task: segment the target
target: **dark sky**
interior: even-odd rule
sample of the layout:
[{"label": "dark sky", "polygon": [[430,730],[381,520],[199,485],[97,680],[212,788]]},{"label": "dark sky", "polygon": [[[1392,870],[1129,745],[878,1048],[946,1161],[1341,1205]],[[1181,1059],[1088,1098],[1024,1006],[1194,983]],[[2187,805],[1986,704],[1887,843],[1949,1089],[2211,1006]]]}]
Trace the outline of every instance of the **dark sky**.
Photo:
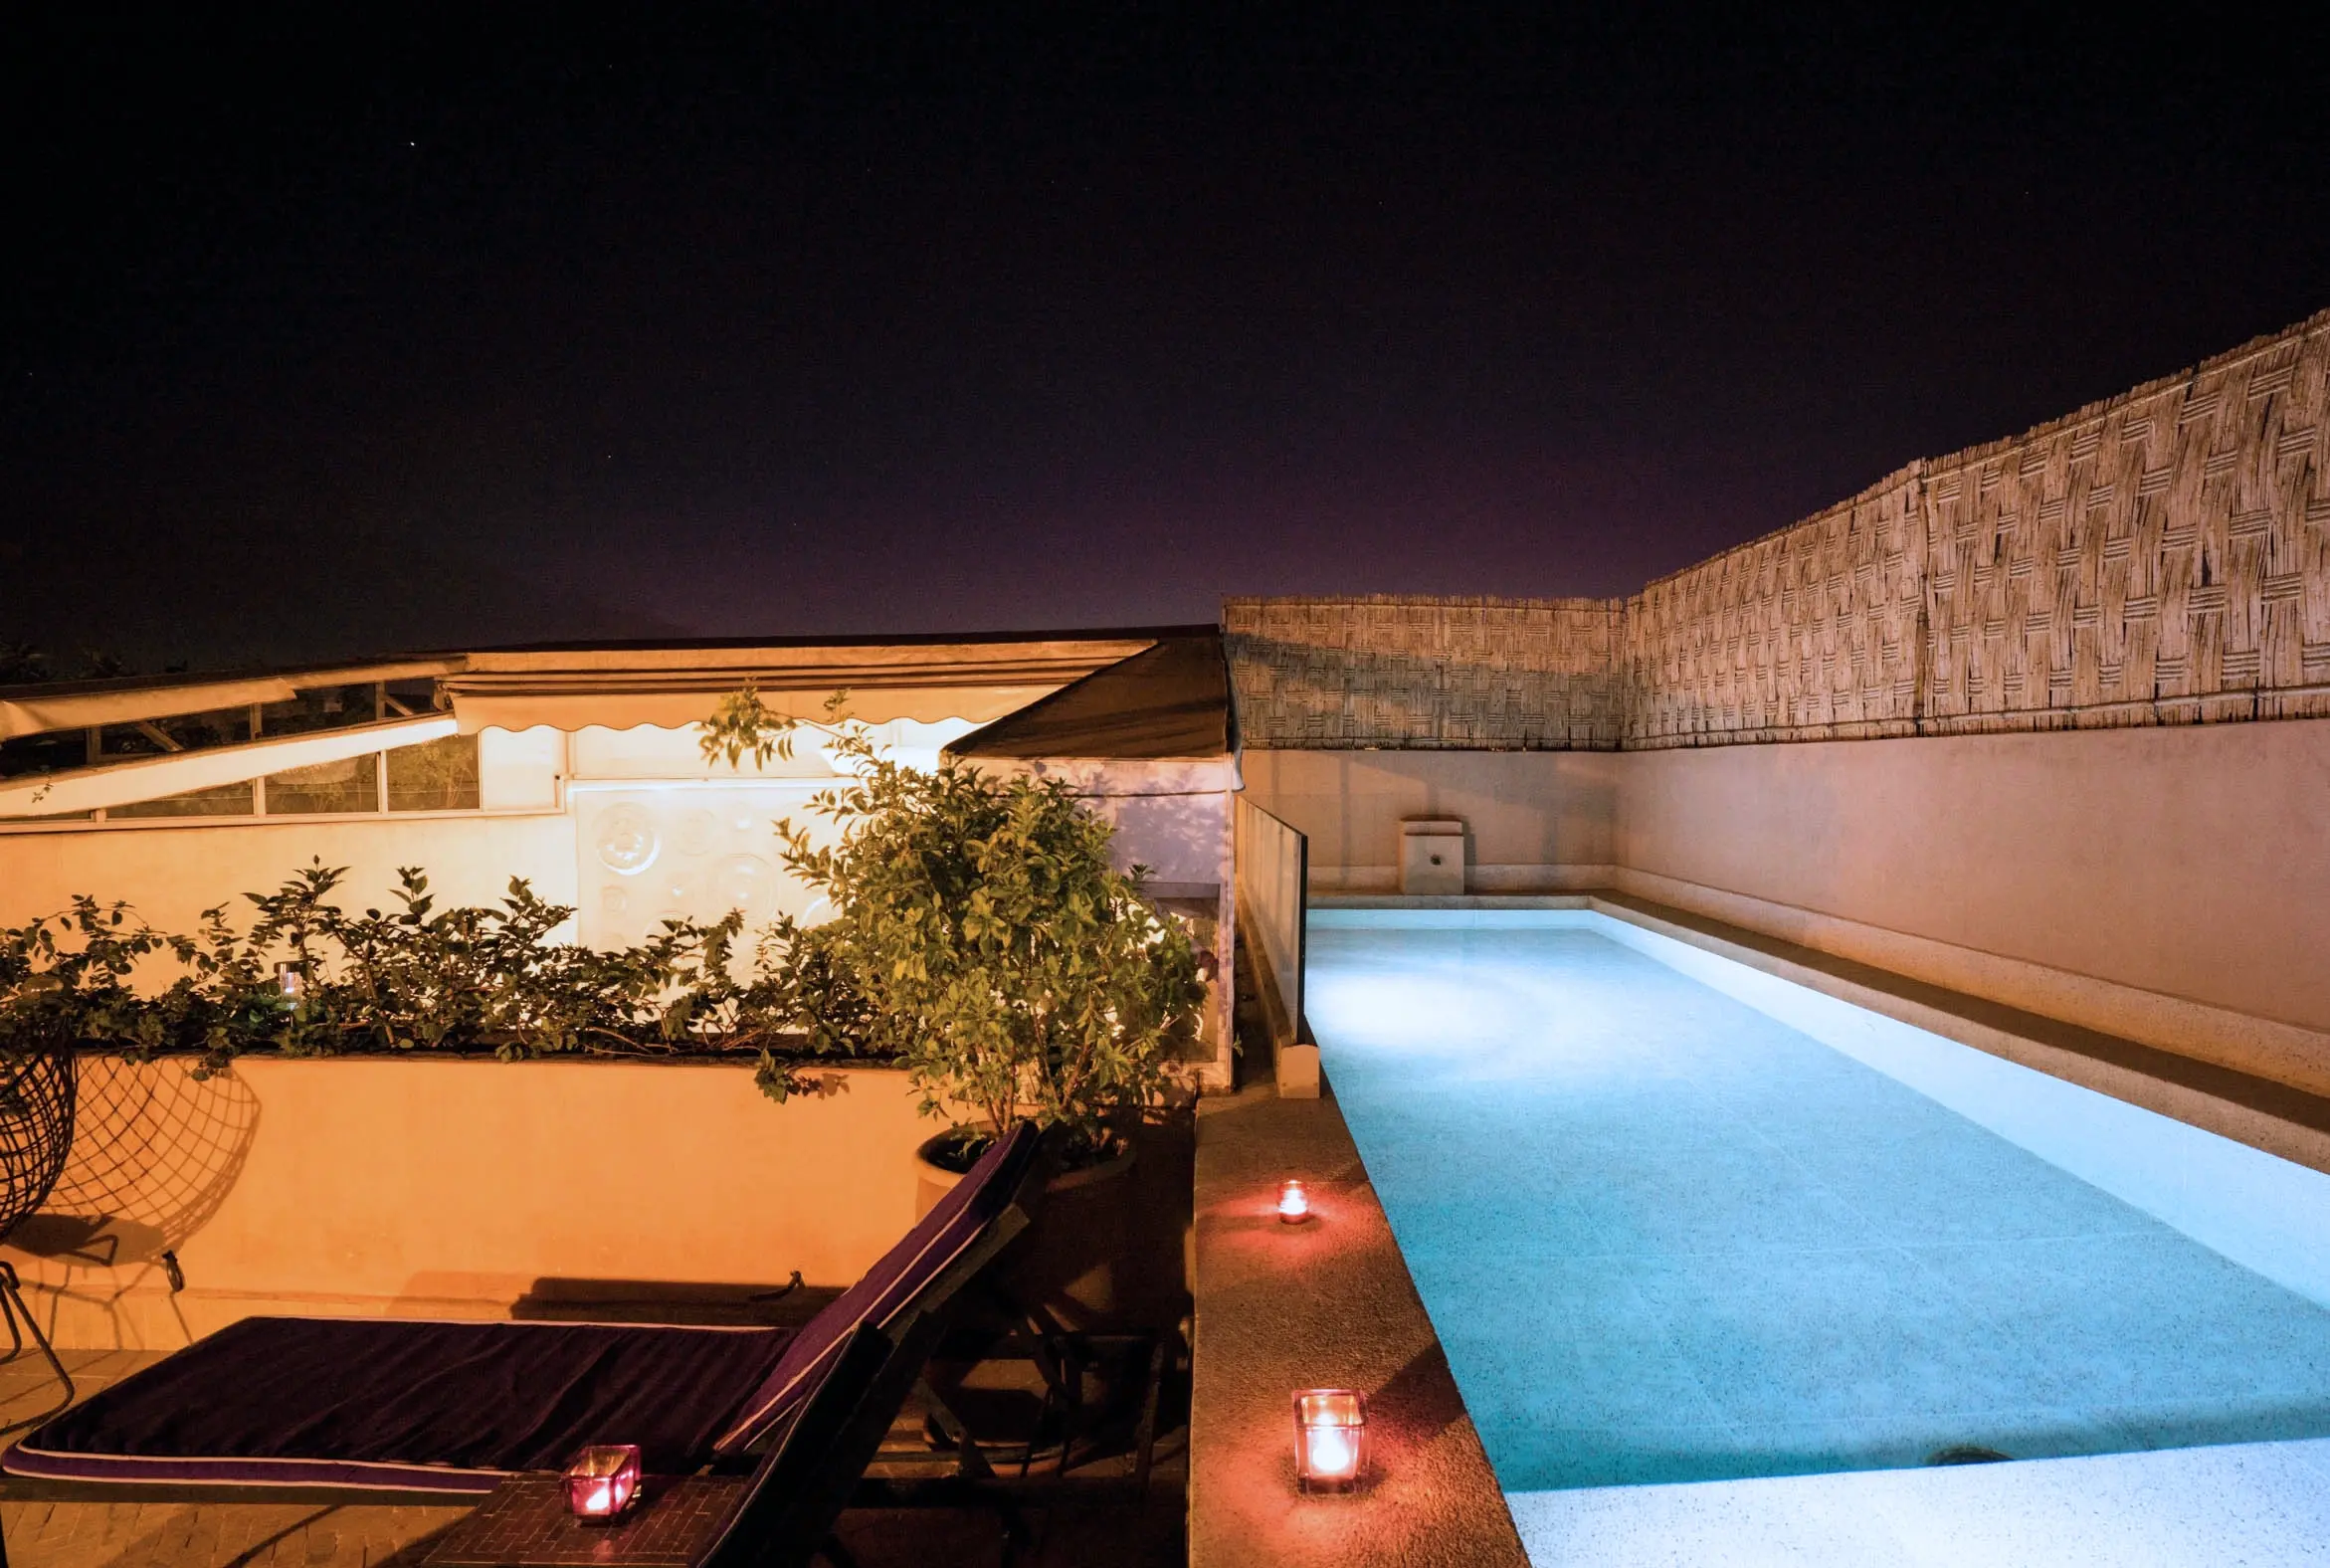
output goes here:
[{"label": "dark sky", "polygon": [[1048,26],[788,7],[596,21],[577,7],[352,12],[316,5],[238,19],[63,6],[13,15],[4,43],[6,262],[0,285],[0,640],[119,651],[146,667],[568,637],[842,633],[1211,620],[1222,592],[1614,593],[1798,517],[1910,459],[2011,432],[2330,304],[2330,180],[2321,25],[2184,18],[2149,35],[2127,10],[2083,23],[1782,29],[1744,22],[1620,32],[1543,19],[1362,23],[1351,10],[1257,7],[1233,27],[1127,10]]}]

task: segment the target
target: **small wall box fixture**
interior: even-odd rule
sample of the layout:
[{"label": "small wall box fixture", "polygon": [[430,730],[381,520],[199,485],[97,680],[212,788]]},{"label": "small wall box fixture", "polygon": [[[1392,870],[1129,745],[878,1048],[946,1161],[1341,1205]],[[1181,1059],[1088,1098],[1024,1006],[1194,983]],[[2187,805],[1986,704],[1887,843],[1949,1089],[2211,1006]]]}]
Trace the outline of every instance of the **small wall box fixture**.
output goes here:
[{"label": "small wall box fixture", "polygon": [[569,1512],[583,1523],[604,1524],[620,1519],[638,1498],[641,1476],[641,1449],[635,1445],[599,1445],[582,1448],[564,1471]]},{"label": "small wall box fixture", "polygon": [[1347,1390],[1311,1389],[1293,1395],[1295,1434],[1295,1467],[1298,1485],[1303,1491],[1342,1491],[1357,1486],[1364,1464],[1365,1436],[1365,1400],[1359,1393]]},{"label": "small wall box fixture", "polygon": [[1464,891],[1464,823],[1459,819],[1427,818],[1402,821],[1400,884],[1403,895],[1461,895]]}]

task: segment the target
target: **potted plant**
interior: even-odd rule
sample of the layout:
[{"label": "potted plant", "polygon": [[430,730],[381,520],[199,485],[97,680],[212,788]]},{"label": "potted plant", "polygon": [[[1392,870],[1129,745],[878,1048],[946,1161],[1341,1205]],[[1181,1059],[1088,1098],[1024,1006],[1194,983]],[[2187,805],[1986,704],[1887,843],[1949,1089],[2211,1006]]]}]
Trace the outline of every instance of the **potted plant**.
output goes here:
[{"label": "potted plant", "polygon": [[1022,1118],[1071,1129],[1065,1163],[1023,1267],[1023,1286],[1061,1306],[1105,1312],[1107,1253],[1124,1234],[1110,1207],[1122,1203],[1132,1152],[1125,1130],[1177,1087],[1175,1059],[1195,1036],[1205,991],[1198,954],[1186,929],[1143,897],[1144,869],[1118,870],[1109,857],[1113,829],[1061,782],[1018,773],[998,777],[951,760],[928,772],[881,758],[856,725],[840,724],[829,747],[854,777],[811,802],[842,829],[837,842],[820,849],[792,822],[778,825],[788,869],[825,893],[837,916],[815,929],[780,922],[773,939],[805,1012],[857,1034],[852,1055],[892,1054],[922,1095],[922,1112],[950,1122],[918,1150],[920,1200],[925,1210],[977,1157],[998,1128]]}]

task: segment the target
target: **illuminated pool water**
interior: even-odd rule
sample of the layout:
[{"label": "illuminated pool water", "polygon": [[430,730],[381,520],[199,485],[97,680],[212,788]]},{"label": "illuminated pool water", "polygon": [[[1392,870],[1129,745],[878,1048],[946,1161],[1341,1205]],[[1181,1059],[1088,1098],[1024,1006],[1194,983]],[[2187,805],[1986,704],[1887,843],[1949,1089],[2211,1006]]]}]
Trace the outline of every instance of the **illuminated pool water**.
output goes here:
[{"label": "illuminated pool water", "polygon": [[1914,1468],[1957,1450],[2039,1459],[2330,1437],[2330,1178],[1584,911],[1502,915],[1330,909],[1312,915],[1307,1006],[1327,1075],[1507,1493]]}]

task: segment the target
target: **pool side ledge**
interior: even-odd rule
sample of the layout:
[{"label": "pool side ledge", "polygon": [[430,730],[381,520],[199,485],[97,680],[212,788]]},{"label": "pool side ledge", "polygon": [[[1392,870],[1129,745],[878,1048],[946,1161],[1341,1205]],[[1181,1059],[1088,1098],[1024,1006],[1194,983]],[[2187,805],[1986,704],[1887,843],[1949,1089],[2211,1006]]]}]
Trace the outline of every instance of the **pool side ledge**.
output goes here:
[{"label": "pool side ledge", "polygon": [[[1331,1090],[1314,1099],[1283,1099],[1267,1082],[1201,1105],[1197,1140],[1189,1551],[1192,1568],[1412,1565],[1416,1568],[1526,1568],[1527,1559],[1501,1490]],[[1317,1385],[1352,1388],[1366,1394],[1370,1461],[1367,1484],[1351,1494],[1303,1495],[1294,1483],[1291,1394]],[[1301,1226],[1282,1225],[1274,1213],[1277,1185],[1296,1175],[1309,1185],[1313,1218]]]}]

